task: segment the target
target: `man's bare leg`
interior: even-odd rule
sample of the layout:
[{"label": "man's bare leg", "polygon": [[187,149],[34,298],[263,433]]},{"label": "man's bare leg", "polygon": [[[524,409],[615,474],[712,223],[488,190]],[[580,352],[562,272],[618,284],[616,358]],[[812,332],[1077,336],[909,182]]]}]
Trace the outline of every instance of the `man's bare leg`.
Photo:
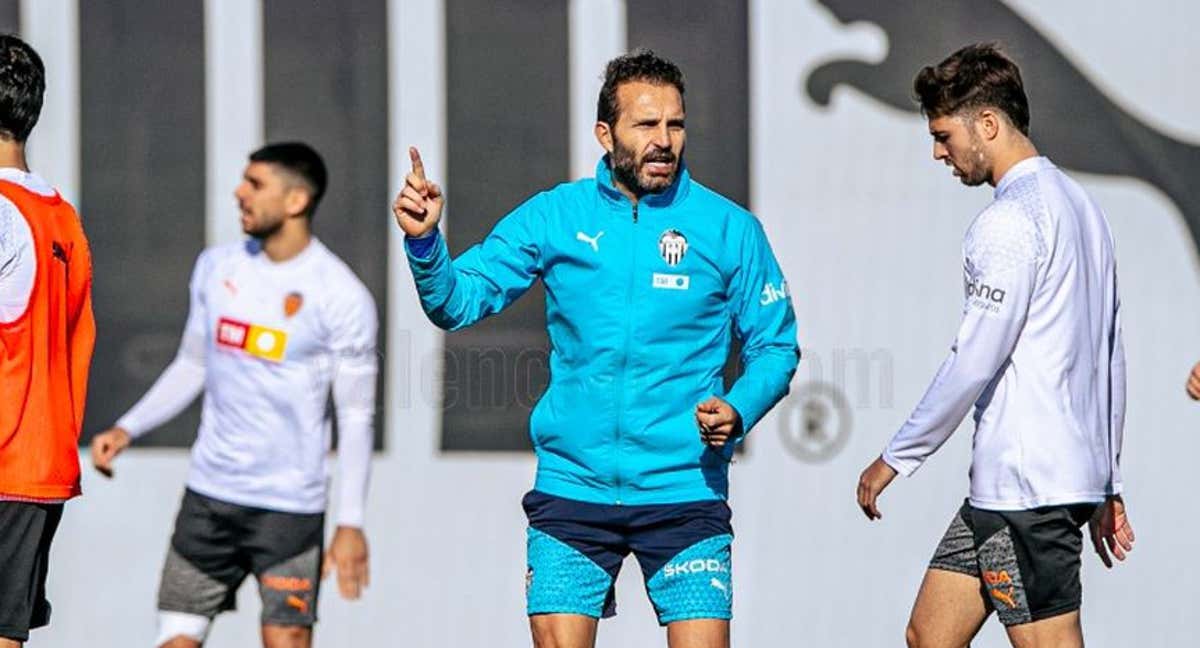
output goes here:
[{"label": "man's bare leg", "polygon": [[1010,642],[1014,648],[1083,648],[1084,644],[1080,622],[1080,614],[1078,610],[1072,612],[1029,623],[1006,627]]},{"label": "man's bare leg", "polygon": [[201,648],[202,644],[194,639],[183,636],[176,636],[161,644],[159,648]]},{"label": "man's bare leg", "polygon": [[728,620],[716,619],[696,619],[669,623],[667,626],[668,648],[728,648],[730,644],[730,624]]},{"label": "man's bare leg", "polygon": [[0,638],[0,648],[21,648],[23,645],[23,643],[13,640],[5,638]]},{"label": "man's bare leg", "polygon": [[264,648],[310,648],[312,641],[312,627],[296,626],[262,625],[262,636]]},{"label": "man's bare leg", "polygon": [[966,574],[940,569],[928,569],[917,597],[906,632],[907,645],[911,648],[965,648],[978,632],[991,610],[985,598],[980,579]]},{"label": "man's bare leg", "polygon": [[599,620],[588,616],[573,614],[537,614],[529,617],[534,648],[594,648]]}]

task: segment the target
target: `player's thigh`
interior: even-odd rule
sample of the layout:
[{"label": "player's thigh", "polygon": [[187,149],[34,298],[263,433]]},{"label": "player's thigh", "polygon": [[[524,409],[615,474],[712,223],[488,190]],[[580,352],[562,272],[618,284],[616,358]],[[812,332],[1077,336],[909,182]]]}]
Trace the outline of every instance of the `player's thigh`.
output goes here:
[{"label": "player's thigh", "polygon": [[731,618],[733,603],[732,556],[733,531],[730,523],[731,513],[725,502],[715,500],[649,507],[645,518],[630,536],[630,546],[642,569],[647,591],[655,609],[660,624],[667,625],[682,621],[704,620],[728,622]]},{"label": "player's thigh", "polygon": [[1008,626],[1006,630],[1013,648],[1080,648],[1084,646],[1081,629],[1079,610],[1024,624]]},{"label": "player's thigh", "polygon": [[63,504],[52,505],[2,500],[0,504],[0,639],[19,645],[28,638],[31,629],[48,625],[50,617],[50,608],[45,592],[51,543],[62,515]]},{"label": "player's thigh", "polygon": [[577,614],[536,614],[529,617],[534,648],[594,648],[598,623],[598,618]]},{"label": "player's thigh", "polygon": [[[526,582],[527,614],[531,617],[583,616],[596,619],[615,615],[615,580],[627,551],[622,536],[604,521],[612,514],[611,507],[571,501],[534,491],[526,495],[522,503],[528,516]],[[544,623],[559,623],[552,619]]]},{"label": "player's thigh", "polygon": [[281,628],[273,634],[280,636],[284,646],[294,645],[285,638],[294,634],[308,636],[307,630],[316,622],[323,548],[324,517],[320,514],[298,514],[270,511],[257,511],[249,525],[250,531],[246,543],[258,583],[262,607],[260,621],[266,634],[266,628],[275,627]]},{"label": "player's thigh", "polygon": [[[996,511],[974,510],[973,515],[982,581],[1001,622],[1007,627],[1024,626],[1077,612],[1081,606],[1082,590],[1080,578],[1082,537],[1079,527],[1089,516],[1094,505],[1073,505],[1042,508],[1024,511]],[[1043,627],[1058,628],[1071,625],[1061,620]]]},{"label": "player's thigh", "polygon": [[668,648],[728,648],[730,644],[730,621],[722,619],[694,619],[674,622],[667,624]]},{"label": "player's thigh", "polygon": [[238,520],[229,513],[232,506],[188,490],[184,494],[160,577],[157,602],[159,612],[157,646],[190,646],[203,644],[215,615],[236,608],[236,591],[248,573],[246,561],[241,552],[242,536]]},{"label": "player's thigh", "polygon": [[312,632],[311,627],[299,626],[287,626],[264,624],[261,628],[262,639],[264,648],[309,648],[312,644]]},{"label": "player's thigh", "polygon": [[926,572],[914,605],[906,633],[907,644],[912,648],[964,648],[978,632],[991,610],[978,577],[960,572],[937,568],[930,568]]}]

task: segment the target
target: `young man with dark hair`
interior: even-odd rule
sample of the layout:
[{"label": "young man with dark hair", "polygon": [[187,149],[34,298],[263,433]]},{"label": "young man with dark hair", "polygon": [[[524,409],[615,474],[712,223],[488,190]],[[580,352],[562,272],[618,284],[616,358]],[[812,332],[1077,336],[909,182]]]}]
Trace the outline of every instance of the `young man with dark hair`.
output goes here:
[{"label": "young man with dark hair", "polygon": [[[110,429],[94,438],[91,451],[96,469],[111,476],[112,459],[135,439],[173,418],[204,391],[203,413],[185,491],[164,567],[158,597],[160,647],[193,648],[203,643],[214,615],[234,608],[236,590],[249,573],[257,577],[262,598],[262,640],[268,648],[311,646],[321,576],[336,568],[341,595],[354,600],[367,583],[367,544],[362,528],[373,436],[377,318],[373,298],[352,271],[311,233],[311,219],[327,183],[325,167],[317,152],[302,143],[271,144],[253,153],[235,194],[248,241],[209,248],[200,255],[192,276],[190,310],[178,355],[141,400]],[[331,424],[327,406],[331,393],[337,414],[341,479],[337,529],[322,560]]]},{"label": "young man with dark hair", "polygon": [[[538,461],[536,484],[523,501],[528,518],[527,606],[534,643],[539,648],[586,648],[594,645],[599,617],[613,614],[613,584],[623,559],[632,552],[640,563],[650,597],[672,648],[728,647],[732,604],[730,511],[726,503],[729,460],[735,443],[785,395],[798,358],[794,315],[787,286],[760,224],[752,214],[693,180],[683,160],[685,133],[682,75],[674,64],[643,50],[611,61],[600,96],[595,135],[606,151],[593,177],[539,193],[502,219],[488,237],[452,261],[437,227],[445,200],[440,188],[426,178],[419,154],[411,150],[413,168],[392,209],[405,235],[409,261],[426,314],[439,327],[456,331],[504,309],[540,278],[546,290],[548,331],[552,347],[550,385],[531,415],[530,430]],[[734,333],[741,339],[745,372],[726,393],[721,374]]]},{"label": "young man with dark hair", "polygon": [[0,575],[0,648],[19,646],[28,639],[30,629],[48,625],[51,610],[45,591],[50,546],[62,515],[65,501],[81,494],[77,445],[84,412],[88,374],[95,336],[91,299],[92,268],[89,247],[77,214],[47,182],[28,170],[24,146],[40,115],[45,87],[44,63],[30,46],[15,36],[1,35],[0,40]]},{"label": "young man with dark hair", "polygon": [[952,351],[913,413],[858,481],[858,502],[868,519],[880,518],[876,499],[898,473],[909,476],[948,439],[974,404],[976,422],[969,495],[937,548],[920,589],[907,630],[908,646],[948,648],[966,646],[995,609],[1014,647],[1082,648],[1080,562],[1082,524],[1089,523],[1093,546],[1107,567],[1112,565],[1108,552],[1122,561],[1134,540],[1121,497],[1120,455],[1124,423],[1125,371],[1112,236],[1104,214],[1079,185],[1039,154],[1029,139],[1029,110],[1018,67],[993,45],[971,45],[917,74],[914,87],[934,141],[933,152],[966,186],[993,185],[995,199],[968,228],[963,245],[965,300],[964,315]]}]

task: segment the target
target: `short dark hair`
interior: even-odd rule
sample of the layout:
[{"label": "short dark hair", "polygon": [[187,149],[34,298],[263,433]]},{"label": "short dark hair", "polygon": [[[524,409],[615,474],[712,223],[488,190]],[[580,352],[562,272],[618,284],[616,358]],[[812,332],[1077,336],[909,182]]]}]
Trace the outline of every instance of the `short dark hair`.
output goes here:
[{"label": "short dark hair", "polygon": [[674,86],[683,98],[684,92],[684,77],[680,69],[672,62],[656,55],[653,51],[646,49],[640,49],[613,59],[606,65],[604,83],[600,91],[597,106],[597,121],[615,125],[619,112],[617,93],[618,87],[625,82],[638,81]]},{"label": "short dark hair", "polygon": [[1024,134],[1028,136],[1030,118],[1028,102],[1018,66],[994,43],[978,43],[963,47],[935,66],[927,66],[920,70],[914,81],[914,91],[923,113],[932,118],[947,116],[963,111],[972,111],[987,107],[998,109]]},{"label": "short dark hair", "polygon": [[42,60],[31,46],[16,36],[5,34],[0,36],[0,138],[25,142],[39,119],[45,90],[45,70]]},{"label": "short dark hair", "polygon": [[324,194],[327,182],[327,170],[321,156],[311,147],[301,142],[280,142],[266,145],[250,154],[249,161],[275,164],[296,176],[307,185],[310,195],[310,200],[306,214],[311,218],[315,213],[317,206]]}]

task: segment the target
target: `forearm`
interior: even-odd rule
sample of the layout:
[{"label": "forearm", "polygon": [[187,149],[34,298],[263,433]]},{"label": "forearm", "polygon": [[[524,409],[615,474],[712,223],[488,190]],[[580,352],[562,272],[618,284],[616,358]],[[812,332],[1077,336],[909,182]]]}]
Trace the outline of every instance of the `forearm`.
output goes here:
[{"label": "forearm", "polygon": [[377,368],[373,355],[349,359],[341,363],[334,378],[333,394],[338,424],[338,462],[339,484],[337,507],[337,525],[342,526],[363,527],[374,437],[373,430]]},{"label": "forearm", "polygon": [[725,399],[740,414],[744,433],[748,433],[788,392],[790,382],[796,370],[799,358],[799,350],[793,345],[778,345],[766,349],[747,359],[744,372],[733,385]]},{"label": "forearm", "polygon": [[1109,494],[1121,494],[1123,487],[1120,464],[1122,450],[1126,408],[1126,363],[1122,335],[1119,327],[1116,334],[1110,367],[1110,409],[1110,450],[1111,472]]},{"label": "forearm", "polygon": [[465,276],[455,268],[442,236],[434,234],[432,242],[428,239],[407,240],[408,258],[423,309],[430,321],[440,328],[447,330],[457,330],[472,325],[488,313],[478,297],[472,295],[471,282],[487,280],[481,277]]},{"label": "forearm", "polygon": [[992,378],[992,374],[987,367],[971,370],[957,352],[953,352],[944,362],[922,398],[905,423],[889,442],[882,454],[882,460],[903,476],[909,476],[919,468],[927,458],[939,449],[957,428]]},{"label": "forearm", "polygon": [[116,426],[123,428],[135,439],[170,420],[186,409],[203,390],[205,379],[205,368],[203,364],[182,351],[163,372],[150,389],[133,407],[116,422]]}]

